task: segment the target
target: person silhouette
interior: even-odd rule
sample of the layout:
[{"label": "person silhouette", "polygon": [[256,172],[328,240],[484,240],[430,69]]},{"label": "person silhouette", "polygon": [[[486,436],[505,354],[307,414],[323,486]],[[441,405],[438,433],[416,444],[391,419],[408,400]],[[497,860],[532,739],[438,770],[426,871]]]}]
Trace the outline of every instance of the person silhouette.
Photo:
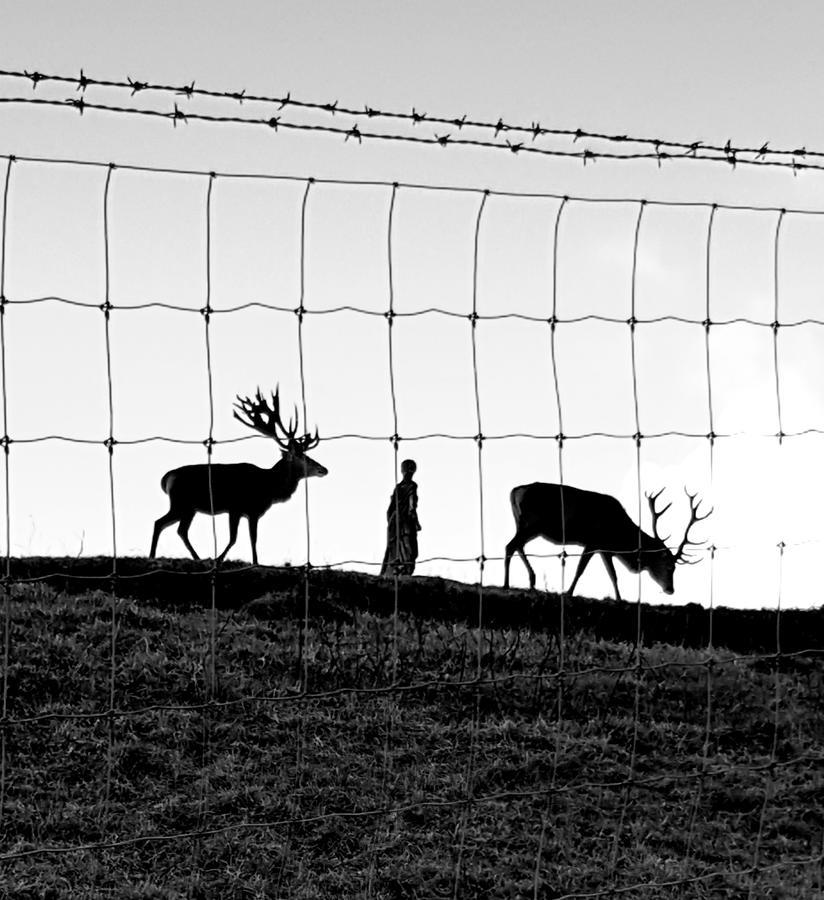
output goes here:
[{"label": "person silhouette", "polygon": [[387,511],[387,544],[380,575],[411,575],[414,571],[418,550],[417,532],[421,530],[417,512],[418,499],[417,484],[413,479],[417,467],[414,460],[408,459],[401,463],[402,480],[397,484],[392,494]]}]

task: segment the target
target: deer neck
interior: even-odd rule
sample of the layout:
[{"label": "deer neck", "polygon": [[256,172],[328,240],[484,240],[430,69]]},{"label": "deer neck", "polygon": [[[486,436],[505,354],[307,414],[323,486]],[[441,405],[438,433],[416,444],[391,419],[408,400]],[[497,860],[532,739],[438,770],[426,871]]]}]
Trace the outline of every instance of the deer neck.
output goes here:
[{"label": "deer neck", "polygon": [[293,495],[304,475],[304,470],[301,464],[292,457],[284,455],[270,470],[270,483],[273,502],[289,499]]},{"label": "deer neck", "polygon": [[[630,571],[637,572],[645,568],[648,564],[648,558],[647,554],[658,551],[666,547],[659,539],[640,530],[640,546],[641,553],[640,558],[638,552],[634,550],[627,552],[622,555],[622,560]],[[638,543],[639,532],[636,528],[632,537],[633,543]]]}]

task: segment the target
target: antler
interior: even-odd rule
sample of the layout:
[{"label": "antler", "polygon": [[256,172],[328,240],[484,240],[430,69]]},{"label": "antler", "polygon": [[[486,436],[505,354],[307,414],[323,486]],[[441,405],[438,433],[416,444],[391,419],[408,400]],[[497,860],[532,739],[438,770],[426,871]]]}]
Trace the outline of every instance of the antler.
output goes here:
[{"label": "antler", "polygon": [[[298,425],[292,425],[291,420],[288,428],[284,427],[280,417],[279,387],[271,396],[271,406],[257,388],[254,400],[238,395],[233,414],[236,419],[246,426],[251,428],[266,436],[274,439],[284,449],[288,449],[294,438]],[[280,435],[278,429],[284,433],[285,438]]]},{"label": "antler", "polygon": [[317,428],[313,436],[306,432],[298,441],[301,447],[301,451],[305,453],[317,446],[320,440]]},{"label": "antler", "polygon": [[657,523],[659,519],[671,506],[671,502],[666,505],[662,510],[656,512],[655,504],[657,500],[663,492],[663,488],[654,494],[646,494],[652,516],[652,527],[654,536],[660,541],[665,544],[668,538],[662,538],[658,532],[657,527]]},{"label": "antler", "polygon": [[686,559],[684,555],[684,550],[689,545],[698,546],[706,542],[704,541],[696,542],[688,539],[689,533],[693,525],[706,519],[713,511],[713,507],[703,515],[698,515],[698,510],[702,501],[698,498],[697,492],[691,495],[685,487],[685,492],[689,500],[690,506],[690,518],[682,540],[675,554],[675,560],[680,563],[687,564],[691,564],[698,561]]},{"label": "antler", "polygon": [[296,437],[299,422],[297,406],[295,406],[294,419],[290,418],[288,426],[283,425],[280,414],[279,387],[271,395],[271,406],[257,388],[254,400],[238,395],[233,416],[243,424],[275,440],[282,449],[305,453],[319,443],[317,428],[314,436],[307,433],[300,438]]}]

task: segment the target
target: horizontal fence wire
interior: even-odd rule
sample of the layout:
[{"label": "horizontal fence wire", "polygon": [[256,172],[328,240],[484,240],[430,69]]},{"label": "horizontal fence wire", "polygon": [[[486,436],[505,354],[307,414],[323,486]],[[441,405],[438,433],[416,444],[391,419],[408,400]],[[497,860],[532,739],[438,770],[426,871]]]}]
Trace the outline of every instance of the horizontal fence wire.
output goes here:
[{"label": "horizontal fence wire", "polygon": [[[473,194],[487,194],[491,197],[514,198],[541,200],[552,199],[594,204],[638,204],[638,196],[590,196],[583,194],[480,188],[476,186],[410,181],[392,181],[362,178],[327,178],[311,175],[313,183],[317,185],[364,187],[404,188],[436,193]],[[306,184],[307,175],[212,170],[165,166],[155,166],[120,162],[115,166],[121,170],[173,176],[215,176],[228,179]],[[693,209],[699,208],[747,212],[783,212],[798,215],[823,216],[824,212],[822,208],[786,207],[764,204],[722,202],[703,200],[675,200],[644,198],[644,203],[651,207]],[[2,152],[0,158],[16,162],[85,168],[108,168],[113,163],[88,159],[24,155]]]},{"label": "horizontal fence wire", "polygon": [[[95,79],[81,71],[79,76],[58,75],[31,71],[0,70],[0,83],[24,80],[35,90],[41,84],[75,89],[68,97],[54,99],[37,96],[0,97],[0,103],[70,108],[82,114],[90,110],[167,119],[175,125],[192,121],[238,125],[259,125],[274,130],[298,130],[338,135],[358,143],[370,140],[409,142],[443,147],[464,146],[554,157],[579,159],[585,164],[599,160],[652,160],[660,164],[673,160],[722,163],[733,168],[739,166],[764,166],[789,169],[794,172],[823,169],[824,151],[805,148],[772,148],[768,140],[757,146],[734,145],[730,139],[723,144],[703,141],[617,134],[578,128],[547,127],[535,120],[528,125],[505,122],[502,118],[491,121],[460,115],[433,115],[415,108],[408,112],[375,108],[367,104],[362,107],[343,106],[337,100],[322,102],[304,100],[290,95],[270,96],[239,91],[214,90],[197,87],[195,82],[176,86],[129,78],[125,80]],[[208,114],[180,108],[177,102],[168,110],[87,101],[86,92],[90,89],[114,90],[130,96],[152,94],[169,95],[189,101],[199,99],[231,101],[241,107],[246,103],[262,103],[276,107],[278,114],[265,117]],[[573,147],[579,142],[625,147],[634,145],[644,149],[619,152],[593,150],[588,145],[575,150],[558,150],[535,143],[547,137],[568,139]],[[329,119],[344,116],[356,120],[348,127],[291,121],[284,117],[283,111],[313,113]],[[357,123],[365,119],[371,123],[389,121],[411,127],[411,133],[404,134],[366,131]],[[428,136],[419,134],[422,127],[431,125],[450,130]],[[492,134],[492,139],[464,137],[464,129]],[[518,135],[522,140],[509,140]]]},{"label": "horizontal fence wire", "polygon": [[[58,856],[191,840],[196,847],[209,836],[301,827],[357,818],[375,820],[375,835],[368,878],[369,892],[373,891],[379,834],[402,813],[425,809],[455,810],[461,814],[455,835],[453,897],[461,896],[466,876],[466,850],[472,817],[482,808],[520,800],[541,800],[533,894],[538,897],[545,884],[542,869],[549,848],[545,844],[559,797],[584,790],[620,791],[622,802],[617,828],[613,832],[608,888],[559,895],[565,899],[635,894],[729,878],[741,879],[753,896],[758,875],[787,868],[822,866],[822,853],[766,864],[759,858],[776,772],[824,764],[824,754],[808,753],[779,759],[778,738],[781,711],[781,669],[792,661],[824,659],[824,650],[783,651],[780,643],[782,568],[777,604],[775,653],[733,654],[719,650],[712,642],[713,597],[710,594],[710,637],[702,658],[696,661],[663,660],[660,663],[644,658],[640,572],[636,605],[635,647],[624,665],[571,666],[565,657],[564,599],[562,597],[558,665],[538,672],[493,673],[483,663],[486,589],[483,569],[504,557],[486,555],[484,530],[484,443],[516,438],[554,442],[563,484],[563,450],[568,441],[600,437],[632,441],[636,449],[639,518],[641,453],[645,441],[659,437],[682,437],[709,442],[710,458],[719,439],[755,435],[715,433],[710,375],[710,336],[719,328],[750,325],[772,329],[777,403],[776,432],[756,435],[785,444],[791,438],[824,433],[824,427],[785,432],[781,413],[779,330],[803,325],[824,325],[824,320],[779,321],[779,238],[782,224],[793,211],[742,207],[779,214],[775,233],[775,316],[771,322],[738,318],[711,320],[709,299],[709,261],[716,204],[666,204],[707,208],[707,309],[703,320],[670,316],[641,319],[634,314],[638,243],[643,213],[654,201],[632,201],[638,208],[633,252],[632,298],[629,318],[583,316],[569,319],[557,317],[558,230],[563,227],[562,215],[574,202],[598,202],[593,198],[555,197],[561,201],[555,222],[552,313],[545,318],[513,314],[485,316],[477,312],[479,236],[483,226],[483,210],[491,191],[477,191],[480,198],[474,233],[473,311],[466,316],[435,308],[405,313],[396,309],[392,285],[392,211],[398,189],[405,186],[389,184],[392,189],[387,232],[389,291],[386,312],[344,307],[317,311],[305,306],[307,211],[311,208],[310,189],[321,180],[301,179],[306,186],[301,207],[301,282],[297,308],[258,303],[217,310],[211,305],[211,188],[218,175],[207,175],[207,292],[203,309],[190,309],[156,301],[133,307],[119,306],[110,301],[109,184],[116,171],[125,167],[108,164],[104,200],[105,297],[102,303],[60,297],[18,298],[5,295],[9,182],[13,182],[13,167],[45,161],[4,156],[7,161],[0,258],[0,358],[2,359],[3,437],[6,471],[6,566],[2,582],[4,592],[2,743],[0,744],[0,817],[7,822],[5,805],[9,780],[7,738],[11,730],[57,722],[106,722],[106,808],[114,771],[114,748],[119,727],[127,721],[171,712],[203,717],[203,756],[199,828],[80,843],[46,844],[0,853],[0,864],[49,855]],[[293,690],[222,699],[216,694],[217,634],[216,579],[259,566],[220,570],[210,561],[202,573],[184,573],[162,565],[140,573],[123,572],[119,550],[113,462],[118,446],[159,441],[205,447],[211,476],[211,455],[215,445],[253,439],[252,436],[221,440],[214,435],[210,326],[214,317],[254,306],[295,315],[300,353],[302,411],[306,420],[305,366],[301,327],[306,316],[353,312],[386,318],[394,431],[392,435],[341,434],[324,436],[324,440],[388,441],[392,445],[397,473],[399,445],[404,441],[443,440],[475,441],[478,459],[479,555],[466,557],[430,556],[419,563],[462,562],[478,565],[477,620],[468,630],[474,634],[478,651],[474,678],[431,677],[409,682],[398,681],[398,578],[395,576],[391,676],[385,684],[341,686],[314,690],[310,681],[312,571],[357,564],[377,567],[380,561],[349,560],[312,564],[308,486],[304,495],[307,563],[293,568],[303,576],[299,672]],[[299,802],[290,807],[290,817],[263,822],[245,820],[209,827],[210,802],[214,798],[205,763],[211,752],[211,732],[218,712],[252,703],[281,708],[346,698],[386,698],[388,704],[421,691],[461,692],[472,697],[474,710],[466,737],[468,750],[459,796],[416,796],[412,802],[394,802],[390,788],[395,723],[389,706],[383,721],[383,805],[366,809],[326,809],[321,814],[302,814]],[[52,434],[32,437],[12,437],[7,417],[6,347],[9,338],[5,313],[17,304],[52,302],[99,310],[104,317],[109,421],[105,440]],[[10,459],[15,445],[57,441],[104,446],[111,489],[112,570],[99,575],[76,574],[69,570],[25,577],[11,575]],[[9,715],[8,683],[11,650],[11,605],[15,586],[33,585],[57,577],[109,585],[111,655],[107,705],[93,709],[54,709],[35,715]],[[206,439],[169,438],[158,434],[129,440],[116,438],[109,322],[124,311],[154,308],[193,312],[203,317],[206,344],[210,426]],[[693,851],[693,834],[702,790],[708,779],[734,774],[762,775],[766,780],[751,866],[685,874],[682,879],[623,883],[619,880],[619,851],[627,817],[638,791],[658,791],[675,784],[694,785],[687,855]],[[118,600],[128,591],[129,581],[171,572],[185,578],[209,575],[209,646],[206,653],[205,688],[201,703],[155,703],[131,708],[117,687]],[[465,317],[470,326],[477,434],[400,435],[391,352],[396,319],[423,315]],[[476,322],[491,319],[521,318],[548,327],[547,346],[553,361],[554,403],[558,410],[559,432],[555,434],[484,434],[478,371],[484,365],[475,343]],[[625,326],[632,337],[635,433],[564,434],[561,416],[563,385],[555,365],[555,341],[564,324],[596,320]],[[548,787],[525,790],[477,791],[477,750],[481,692],[526,682],[556,690],[553,720],[557,735]],[[633,342],[637,329],[670,320],[702,328],[706,344],[709,431],[643,433]],[[561,734],[565,726],[564,693],[574,681],[595,674],[634,678],[632,745],[625,777],[600,781],[572,780],[560,784]],[[707,717],[702,752],[689,769],[647,775],[639,772],[640,689],[645,680],[670,670],[694,670],[706,674]],[[768,664],[774,673],[772,748],[765,762],[721,765],[711,762],[713,679],[719,667],[751,662]],[[307,737],[301,717],[296,734],[295,788],[301,786]],[[563,573],[568,558],[582,558],[584,553],[566,549],[530,557],[560,559]],[[732,548],[711,545],[696,552],[704,553],[712,566],[719,553]],[[779,562],[790,547],[819,541],[781,542],[771,548],[778,551]],[[641,546],[615,548],[616,553],[641,555]],[[824,215],[824,211],[799,210],[800,214]],[[290,860],[284,855],[283,875]]]}]

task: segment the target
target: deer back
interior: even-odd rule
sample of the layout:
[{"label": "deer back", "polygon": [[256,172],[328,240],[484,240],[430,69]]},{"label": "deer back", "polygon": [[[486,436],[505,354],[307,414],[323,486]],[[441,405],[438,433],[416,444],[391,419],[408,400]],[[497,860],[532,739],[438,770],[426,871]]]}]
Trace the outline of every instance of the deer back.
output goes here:
[{"label": "deer back", "polygon": [[[518,531],[523,535],[541,536],[553,543],[564,543],[585,546],[610,552],[631,551],[639,546],[639,526],[634,523],[618,500],[609,495],[558,484],[536,482],[514,488],[511,493],[511,501]],[[642,533],[642,546],[654,539]]]},{"label": "deer back", "polygon": [[269,508],[275,500],[272,482],[272,469],[264,469],[249,463],[228,464],[197,464],[184,466],[166,473],[161,482],[161,486],[168,495],[173,508],[188,509],[203,513],[235,512],[242,515],[259,514]]}]

